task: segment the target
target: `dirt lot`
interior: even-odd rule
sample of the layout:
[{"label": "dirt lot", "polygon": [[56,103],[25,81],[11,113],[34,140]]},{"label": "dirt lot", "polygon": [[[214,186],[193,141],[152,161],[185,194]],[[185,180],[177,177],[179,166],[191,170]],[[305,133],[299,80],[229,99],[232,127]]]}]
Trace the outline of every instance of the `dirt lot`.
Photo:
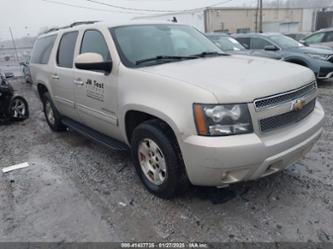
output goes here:
[{"label": "dirt lot", "polygon": [[253,182],[238,184],[227,189],[203,188],[193,188],[184,196],[172,201],[160,200],[147,192],[137,178],[128,153],[111,151],[84,138],[74,132],[54,133],[48,128],[41,110],[41,105],[30,86],[17,79],[13,86],[30,101],[31,118],[23,123],[0,126],[0,168],[23,162],[30,162],[30,167],[5,174],[0,173],[0,241],[130,241],[134,240],[147,241],[167,240],[174,241],[317,241],[325,242],[333,240],[333,82],[322,83],[320,100],[326,110],[325,131],[322,137],[310,153],[302,160],[281,173]]}]

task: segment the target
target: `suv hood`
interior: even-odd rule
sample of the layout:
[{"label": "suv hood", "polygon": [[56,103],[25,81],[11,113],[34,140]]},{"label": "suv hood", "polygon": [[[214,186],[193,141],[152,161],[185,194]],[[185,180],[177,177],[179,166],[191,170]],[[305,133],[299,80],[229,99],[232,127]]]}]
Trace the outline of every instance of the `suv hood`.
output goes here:
[{"label": "suv hood", "polygon": [[237,55],[231,56],[207,58],[165,64],[141,68],[139,70],[149,73],[176,80],[202,88],[209,91],[216,96],[218,103],[234,103],[251,102],[255,99],[295,89],[311,82],[315,80],[313,72],[307,68],[294,64],[261,58]]}]

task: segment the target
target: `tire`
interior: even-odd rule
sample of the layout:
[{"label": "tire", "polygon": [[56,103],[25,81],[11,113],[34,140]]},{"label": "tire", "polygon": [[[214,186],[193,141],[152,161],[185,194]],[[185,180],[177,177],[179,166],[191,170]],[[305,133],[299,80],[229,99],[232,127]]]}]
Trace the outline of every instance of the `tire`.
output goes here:
[{"label": "tire", "polygon": [[[131,139],[132,155],[136,171],[144,185],[148,190],[148,191],[161,198],[166,199],[174,198],[175,197],[186,190],[190,184],[188,180],[184,164],[181,155],[178,144],[168,126],[158,120],[150,120],[139,125],[134,131]],[[157,178],[154,177],[153,168],[159,172]],[[150,159],[154,161],[151,163],[147,161]],[[149,154],[151,153],[156,153],[153,155]],[[155,180],[159,177],[159,181]],[[147,170],[148,167],[152,170]]]},{"label": "tire", "polygon": [[45,117],[48,124],[50,128],[54,131],[58,132],[65,131],[66,129],[66,127],[62,124],[61,120],[61,116],[59,112],[57,110],[53,103],[49,93],[47,92],[46,91],[43,95],[43,108]]},{"label": "tire", "polygon": [[15,121],[21,121],[25,120],[29,118],[29,107],[27,102],[23,97],[19,96],[14,96],[11,100],[10,102],[8,111],[9,115],[10,118]]}]

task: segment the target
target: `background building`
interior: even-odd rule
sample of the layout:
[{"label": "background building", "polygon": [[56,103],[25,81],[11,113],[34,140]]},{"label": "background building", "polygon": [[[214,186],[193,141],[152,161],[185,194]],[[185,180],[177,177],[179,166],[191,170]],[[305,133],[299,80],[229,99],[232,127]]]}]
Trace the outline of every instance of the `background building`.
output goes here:
[{"label": "background building", "polygon": [[[184,12],[148,16],[135,18],[135,19],[148,20],[171,21],[175,19],[180,23],[191,25],[204,32],[227,32],[231,33],[254,32],[258,29],[258,19],[259,12],[257,8],[208,8],[200,11]],[[333,11],[310,8],[263,8],[263,32],[270,32],[293,33],[298,32],[311,32],[323,28],[333,26]]]}]

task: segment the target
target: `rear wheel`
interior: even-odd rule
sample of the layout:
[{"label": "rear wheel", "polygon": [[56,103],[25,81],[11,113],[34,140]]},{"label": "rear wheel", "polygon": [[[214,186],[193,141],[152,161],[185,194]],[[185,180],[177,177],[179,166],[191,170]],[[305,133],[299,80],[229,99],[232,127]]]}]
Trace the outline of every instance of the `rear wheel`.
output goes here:
[{"label": "rear wheel", "polygon": [[20,121],[22,121],[28,118],[29,116],[29,109],[27,101],[22,97],[20,96],[15,96],[11,101],[9,106],[9,110],[10,116],[13,120]]},{"label": "rear wheel", "polygon": [[189,185],[184,165],[180,153],[177,142],[170,133],[171,133],[168,127],[158,120],[150,120],[140,125],[133,131],[132,140],[132,155],[137,173],[145,186],[150,192],[161,198],[169,199],[186,190]]},{"label": "rear wheel", "polygon": [[59,113],[56,109],[52,101],[49,93],[47,91],[43,96],[43,105],[45,117],[48,124],[52,130],[57,131],[63,131],[67,128],[62,124],[61,120],[61,117]]}]

